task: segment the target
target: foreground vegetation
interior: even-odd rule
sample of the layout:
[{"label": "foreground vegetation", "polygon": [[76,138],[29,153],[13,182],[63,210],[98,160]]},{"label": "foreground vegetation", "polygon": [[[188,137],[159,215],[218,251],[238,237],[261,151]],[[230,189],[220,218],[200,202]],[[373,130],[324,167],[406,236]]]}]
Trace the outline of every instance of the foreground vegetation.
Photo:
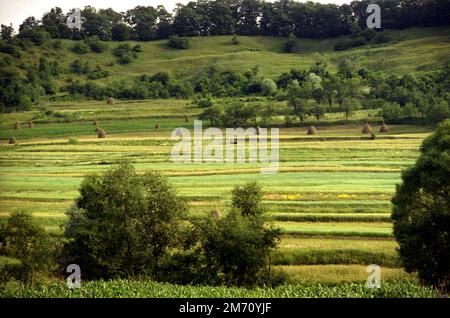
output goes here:
[{"label": "foreground vegetation", "polygon": [[119,298],[164,298],[168,297],[193,298],[297,298],[305,297],[310,298],[402,298],[417,297],[421,298],[438,297],[437,293],[430,289],[422,287],[414,283],[403,282],[383,284],[380,289],[369,289],[363,284],[344,283],[335,286],[309,285],[302,285],[282,286],[275,288],[268,288],[264,287],[248,289],[233,287],[209,287],[176,285],[157,283],[141,280],[115,280],[107,282],[95,281],[82,283],[82,287],[78,289],[70,289],[62,282],[29,287],[18,284],[12,283],[6,288],[0,291],[0,297],[32,297],[59,298],[63,297],[86,298]]}]

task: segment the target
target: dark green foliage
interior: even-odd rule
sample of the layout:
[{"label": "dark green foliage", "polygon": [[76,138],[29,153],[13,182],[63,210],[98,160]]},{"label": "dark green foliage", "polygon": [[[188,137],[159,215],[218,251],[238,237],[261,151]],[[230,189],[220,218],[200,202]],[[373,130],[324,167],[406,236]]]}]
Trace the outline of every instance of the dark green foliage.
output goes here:
[{"label": "dark green foliage", "polygon": [[[286,37],[291,33],[300,38],[324,38],[350,34],[353,39],[361,37],[368,41],[380,43],[373,30],[365,28],[367,2],[357,1],[339,6],[312,2],[301,2],[280,0],[272,2],[253,0],[230,1],[226,0],[207,0],[200,3],[194,1],[177,5],[172,16],[162,5],[156,7],[140,5],[123,13],[116,12],[111,9],[97,10],[90,6],[85,7],[81,13],[84,21],[82,30],[70,30],[65,23],[66,16],[60,8],[54,8],[43,15],[41,24],[33,17],[26,19],[19,30],[21,36],[32,39],[34,43],[39,43],[38,35],[41,30],[53,38],[69,38],[78,40],[98,36],[102,41],[109,40],[125,41],[132,39],[142,41],[165,39],[174,34],[181,36],[216,35],[260,35]],[[376,2],[380,5],[384,29],[400,29],[416,27],[449,25],[450,17],[450,5],[448,1],[434,0],[425,1],[416,4],[399,0],[381,0]],[[11,32],[5,25],[4,39],[11,37]],[[293,45],[288,45],[287,50],[292,53]],[[343,49],[340,44],[337,49]],[[348,48],[352,47],[350,42]]]},{"label": "dark green foliage", "polygon": [[90,49],[87,44],[86,44],[83,42],[78,42],[72,47],[72,51],[78,54],[84,54],[89,52],[90,50]]},{"label": "dark green foliage", "polygon": [[121,44],[116,47],[113,52],[114,55],[118,57],[118,62],[121,64],[127,64],[132,63],[133,59],[137,58],[137,52],[139,51],[133,50],[133,48],[127,43],[125,44]]},{"label": "dark green foliage", "polygon": [[174,35],[169,37],[168,46],[173,48],[180,49],[188,49],[189,47],[189,39],[186,37],[179,37],[178,35]]},{"label": "dark green foliage", "polygon": [[98,278],[127,277],[142,274],[146,275],[157,276],[162,259],[166,254],[169,247],[174,247],[183,241],[180,231],[181,227],[181,221],[185,214],[186,208],[185,202],[178,198],[166,178],[156,172],[149,172],[139,176],[131,165],[124,163],[115,167],[101,176],[95,175],[87,176],[83,181],[80,188],[80,195],[77,199],[75,205],[68,211],[69,221],[64,234],[70,240],[65,244],[61,266],[65,266],[71,263],[77,263],[82,269],[85,278]]},{"label": "dark green foliage", "polygon": [[232,206],[241,214],[246,217],[254,217],[261,216],[265,211],[265,210],[262,204],[262,200],[263,196],[261,187],[258,183],[254,182],[250,182],[241,187],[236,185],[232,192]]},{"label": "dark green foliage", "polygon": [[237,36],[235,34],[232,38],[231,43],[234,45],[239,45],[240,43],[240,42]]},{"label": "dark green foliage", "polygon": [[384,32],[383,32],[376,34],[376,35],[373,40],[375,44],[383,44],[389,42],[389,38],[387,34]]},{"label": "dark green foliage", "polygon": [[0,52],[3,53],[9,54],[14,56],[18,56],[19,52],[17,50],[15,46],[5,43],[7,42],[1,41],[0,42]]},{"label": "dark green foliage", "polygon": [[209,106],[199,115],[199,119],[204,120],[208,120],[210,121],[210,125],[213,126],[215,124],[219,124],[221,121],[222,111],[220,107],[216,106]]},{"label": "dark green foliage", "polygon": [[403,172],[402,177],[402,184],[398,185],[395,196],[392,201],[394,205],[392,216],[394,223],[394,235],[400,246],[399,253],[406,270],[410,272],[417,271],[421,280],[425,283],[447,292],[450,291],[450,180],[450,172],[450,120],[446,120],[438,126],[434,134],[424,141],[421,148],[421,155],[414,166]]},{"label": "dark green foliage", "polygon": [[140,44],[138,44],[136,45],[132,48],[133,53],[134,52],[142,52],[143,50],[141,45]]},{"label": "dark green foliage", "polygon": [[119,24],[114,25],[111,30],[112,34],[112,40],[117,41],[127,41],[131,39],[131,30],[127,25],[123,23],[119,23]]},{"label": "dark green foliage", "polygon": [[101,53],[105,51],[108,47],[109,46],[105,43],[102,43],[97,35],[89,38],[84,41],[87,46],[89,46],[90,50],[95,53]]},{"label": "dark green foliage", "polygon": [[288,39],[283,45],[283,51],[287,53],[296,53],[300,51],[298,44],[296,40],[296,36],[292,33],[290,33]]},{"label": "dark green foliage", "polygon": [[13,212],[5,223],[0,224],[0,254],[18,259],[21,263],[8,266],[0,270],[7,272],[7,280],[14,279],[33,283],[38,273],[48,273],[51,267],[54,256],[54,243],[51,243],[51,239],[42,227],[36,223],[30,213],[20,212]]},{"label": "dark green foliage", "polygon": [[213,284],[242,285],[250,285],[261,284],[268,281],[270,274],[270,268],[269,259],[271,250],[276,247],[280,232],[276,229],[264,225],[258,217],[248,217],[242,216],[237,210],[229,213],[226,217],[218,221],[216,221],[210,218],[202,223],[199,229],[203,231],[202,240],[202,247],[206,263],[205,270],[209,275],[208,283]]},{"label": "dark green foliage", "polygon": [[13,30],[12,24],[9,26],[2,24],[1,23],[0,38],[2,40],[8,40],[12,39],[13,34],[14,32],[14,28]]}]

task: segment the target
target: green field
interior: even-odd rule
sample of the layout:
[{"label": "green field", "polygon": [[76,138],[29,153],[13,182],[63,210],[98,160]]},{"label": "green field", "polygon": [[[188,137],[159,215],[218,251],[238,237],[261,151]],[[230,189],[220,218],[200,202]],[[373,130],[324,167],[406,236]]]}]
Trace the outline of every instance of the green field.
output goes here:
[{"label": "green field", "polygon": [[[177,164],[171,161],[172,133],[178,126],[193,130],[193,120],[204,110],[194,105],[192,100],[173,99],[155,100],[116,100],[114,105],[107,105],[105,101],[71,100],[59,93],[51,99],[44,98],[27,112],[0,113],[0,223],[15,211],[28,211],[54,236],[61,239],[67,218],[65,213],[75,201],[81,181],[86,174],[102,173],[121,160],[131,161],[139,173],[154,169],[168,176],[180,196],[186,199],[189,208],[187,220],[195,220],[210,215],[212,208],[227,214],[231,207],[231,189],[250,181],[256,181],[262,186],[268,222],[280,228],[283,234],[279,247],[270,257],[274,270],[287,272],[288,284],[275,288],[257,289],[178,286],[144,281],[122,280],[86,282],[81,289],[71,292],[60,282],[53,282],[35,289],[29,289],[18,286],[0,292],[0,296],[52,297],[436,297],[430,289],[419,287],[416,276],[403,271],[394,239],[391,218],[391,199],[400,180],[401,172],[415,163],[421,143],[435,128],[430,125],[389,125],[389,134],[378,133],[382,120],[379,109],[355,110],[346,122],[344,113],[326,113],[319,123],[310,115],[302,125],[296,121],[289,129],[284,126],[284,115],[272,116],[267,126],[280,128],[279,167],[276,174],[261,174],[261,163]],[[120,43],[104,42],[110,48],[101,54],[88,53],[81,56],[72,52],[73,41],[62,40],[63,49],[56,51],[51,48],[53,39],[41,47],[33,46],[18,58],[11,59],[12,69],[24,76],[20,64],[35,63],[42,56],[58,61],[65,70],[77,58],[108,70],[111,76],[96,81],[104,86],[120,80],[130,84],[138,75],[165,71],[178,81],[192,80],[212,65],[220,69],[246,71],[258,65],[260,76],[275,79],[283,72],[311,67],[318,51],[326,57],[329,71],[334,73],[340,59],[349,58],[371,71],[382,71],[388,74],[427,74],[435,71],[450,60],[450,27],[387,31],[392,39],[388,44],[369,45],[337,53],[332,49],[339,39],[299,39],[300,54],[282,54],[283,38],[239,36],[240,45],[230,45],[231,36],[192,37],[190,50],[168,50],[165,41],[139,42],[143,50],[129,66],[117,63],[111,51]],[[382,288],[378,291],[365,288],[364,284],[368,275],[365,270],[370,263],[382,266]],[[58,88],[72,80],[86,80],[83,76],[67,72],[54,79]],[[240,101],[252,104],[252,97],[216,98],[215,103]],[[371,123],[376,138],[360,133],[367,118]],[[272,100],[273,105],[281,115],[288,107],[287,103]],[[94,130],[95,119],[108,137],[100,140]],[[318,135],[307,136],[306,131],[310,122],[317,126]],[[16,260],[0,256],[0,265]],[[12,136],[18,141],[14,146],[7,143]],[[270,100],[262,97],[256,102],[263,104]],[[28,128],[28,121],[33,121],[35,128]],[[21,124],[21,129],[13,129],[16,122]],[[0,59],[7,55],[0,53]],[[45,113],[50,110],[54,116]]]},{"label": "green field", "polygon": [[[172,130],[177,127],[192,128],[192,121],[187,123],[178,115],[187,112],[195,116],[197,109],[185,108],[188,101],[159,100],[153,101],[118,102],[112,109],[104,103],[96,102],[47,103],[45,107],[63,112],[77,111],[79,120],[68,123],[61,123],[53,121],[35,121],[37,128],[12,130],[17,114],[2,114],[0,156],[0,218],[4,218],[14,211],[30,211],[48,231],[57,236],[61,236],[66,217],[64,213],[77,197],[79,184],[85,174],[106,171],[116,160],[127,159],[134,163],[138,171],[157,170],[168,176],[180,195],[189,201],[189,219],[204,217],[215,207],[226,214],[230,207],[230,190],[236,185],[255,180],[263,186],[264,202],[268,210],[268,221],[282,229],[283,234],[279,249],[273,254],[273,264],[287,272],[292,282],[331,285],[339,283],[363,283],[367,275],[364,271],[365,266],[374,263],[379,264],[384,270],[386,281],[414,281],[416,277],[402,272],[396,250],[397,246],[393,239],[390,218],[391,206],[390,199],[400,178],[400,171],[414,163],[421,142],[434,128],[426,126],[390,126],[390,133],[373,140],[361,140],[361,125],[357,123],[342,125],[327,124],[319,127],[319,134],[313,137],[306,136],[306,127],[280,128],[280,165],[278,173],[270,175],[260,174],[260,164],[176,164],[170,161],[170,153],[174,142],[170,138]],[[95,135],[92,122],[96,117],[107,132],[107,138],[101,141]],[[37,109],[18,115],[23,120],[30,119],[38,113]],[[13,135],[18,139],[18,145],[7,145],[7,138]],[[363,118],[367,114],[354,114],[354,119]],[[154,129],[155,123],[160,123],[161,129]],[[69,138],[76,138],[77,143],[69,142]]]}]

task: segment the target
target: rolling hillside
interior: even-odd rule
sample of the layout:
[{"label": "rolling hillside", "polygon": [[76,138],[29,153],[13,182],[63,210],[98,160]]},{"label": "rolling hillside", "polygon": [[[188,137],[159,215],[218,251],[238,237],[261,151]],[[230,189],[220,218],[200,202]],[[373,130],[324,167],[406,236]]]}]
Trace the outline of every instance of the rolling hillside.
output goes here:
[{"label": "rolling hillside", "polygon": [[[282,52],[282,46],[286,40],[282,38],[239,36],[240,45],[231,45],[231,36],[197,37],[190,38],[190,50],[179,50],[168,48],[166,40],[146,42],[125,42],[134,45],[139,44],[143,47],[137,58],[127,65],[120,65],[111,51],[123,42],[104,42],[109,48],[102,53],[75,54],[71,49],[76,42],[69,40],[62,40],[62,49],[53,49],[51,41],[42,47],[33,46],[21,54],[21,58],[13,58],[9,61],[22,75],[28,66],[37,66],[40,56],[45,56],[51,61],[57,61],[67,70],[71,63],[78,59],[89,64],[93,67],[98,64],[110,72],[110,76],[96,82],[106,82],[122,80],[130,81],[139,74],[152,74],[162,70],[181,80],[189,78],[213,65],[221,69],[228,69],[246,71],[258,65],[260,75],[273,78],[293,68],[305,69],[311,66],[317,51],[330,60],[331,71],[335,70],[335,63],[340,59],[345,57],[353,59],[359,65],[373,71],[386,71],[401,74],[424,73],[434,71],[450,60],[450,27],[440,28],[416,28],[399,31],[388,31],[391,40],[388,44],[369,45],[342,52],[334,52],[334,44],[345,37],[318,40],[306,39],[297,39],[300,49],[299,53],[286,54]],[[57,79],[60,84],[64,83],[68,78],[77,79],[77,74],[66,74]],[[0,58],[7,55],[0,52]]]}]

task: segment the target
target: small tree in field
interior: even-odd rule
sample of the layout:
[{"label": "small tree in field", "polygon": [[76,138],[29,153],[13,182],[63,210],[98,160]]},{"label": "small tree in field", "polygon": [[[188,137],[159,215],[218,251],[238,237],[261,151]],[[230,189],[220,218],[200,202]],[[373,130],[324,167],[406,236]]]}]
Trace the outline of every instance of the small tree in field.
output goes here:
[{"label": "small tree in field", "polygon": [[232,204],[234,208],[238,211],[244,216],[261,216],[265,211],[264,207],[262,204],[262,191],[261,187],[258,183],[254,182],[250,182],[241,187],[237,186],[233,189],[232,194]]},{"label": "small tree in field", "polygon": [[37,273],[44,273],[49,271],[53,263],[53,251],[49,236],[41,226],[33,218],[30,213],[20,212],[13,212],[4,225],[0,226],[0,254],[15,258],[19,260],[20,264],[10,266],[5,269],[8,277],[28,282],[34,283],[35,279]]},{"label": "small tree in field", "polygon": [[447,292],[450,291],[450,177],[450,119],[440,124],[434,134],[424,141],[421,148],[421,155],[414,166],[402,173],[402,184],[398,185],[396,193],[392,201],[394,205],[392,216],[394,223],[394,235],[400,246],[399,253],[407,272],[418,272],[419,277],[423,283],[428,284]]},{"label": "small tree in field", "polygon": [[209,281],[218,284],[241,285],[252,285],[260,283],[267,283],[270,278],[270,253],[277,245],[280,233],[278,229],[264,224],[264,214],[265,210],[262,205],[262,192],[259,184],[252,182],[241,187],[237,186],[232,192],[233,210],[225,217],[219,220],[211,218],[204,221],[200,227],[202,234],[201,244],[206,263],[205,269],[209,274]]},{"label": "small tree in field", "polygon": [[148,172],[143,175],[138,175],[130,164],[123,163],[102,175],[91,175],[86,177],[81,184],[80,193],[75,205],[68,212],[69,220],[65,233],[69,241],[64,247],[63,256],[63,266],[72,263],[80,265],[83,275],[88,278],[98,278],[125,277],[135,275],[157,275],[158,270],[161,260],[169,248],[176,246],[180,241],[181,220],[186,210],[185,202],[177,197],[175,192],[164,176],[154,172]]}]

